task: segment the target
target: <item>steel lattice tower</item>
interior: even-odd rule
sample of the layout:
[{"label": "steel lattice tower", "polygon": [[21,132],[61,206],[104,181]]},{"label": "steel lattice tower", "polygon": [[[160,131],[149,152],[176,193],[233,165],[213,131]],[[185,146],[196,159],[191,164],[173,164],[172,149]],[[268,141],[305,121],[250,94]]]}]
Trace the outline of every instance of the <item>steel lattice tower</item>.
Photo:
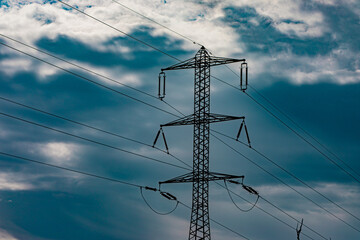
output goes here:
[{"label": "steel lattice tower", "polygon": [[208,118],[210,111],[210,57],[208,52],[204,50],[200,50],[195,57],[195,73],[194,96],[194,113],[193,146],[193,174],[194,178],[192,196],[192,207],[190,228],[189,239],[210,239],[210,228],[208,204],[208,198],[209,182],[207,181],[209,172],[209,136],[210,124]]},{"label": "steel lattice tower", "polygon": [[[245,59],[238,59],[222,58],[210,56],[209,52],[202,46],[201,49],[196,53],[195,57],[167,68],[163,69],[159,77],[159,97],[162,99],[166,93],[164,88],[162,97],[160,91],[160,82],[162,78],[165,82],[165,75],[163,71],[174,70],[195,68],[194,89],[194,113],[185,117],[179,119],[160,126],[162,127],[169,126],[190,125],[194,125],[193,134],[193,170],[189,173],[160,183],[160,184],[169,183],[193,182],[192,197],[192,205],[190,226],[189,235],[189,240],[211,240],[210,229],[209,206],[209,181],[230,179],[237,178],[241,178],[244,176],[237,176],[212,172],[209,171],[209,154],[210,132],[210,123],[240,119],[244,119],[244,117],[229,116],[210,113],[210,67],[214,66],[237,62],[241,62],[245,63]],[[154,143],[155,144],[159,135],[159,132]]]}]

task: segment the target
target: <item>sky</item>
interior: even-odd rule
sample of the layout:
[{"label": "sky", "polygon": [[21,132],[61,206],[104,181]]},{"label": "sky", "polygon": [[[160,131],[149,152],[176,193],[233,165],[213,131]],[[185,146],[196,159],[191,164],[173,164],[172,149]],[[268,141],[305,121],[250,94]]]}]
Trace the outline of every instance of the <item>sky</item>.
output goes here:
[{"label": "sky", "polygon": [[[158,187],[159,182],[187,173],[186,164],[192,164],[192,126],[165,127],[164,131],[171,155],[164,153],[165,147],[160,137],[155,149],[151,147],[160,125],[177,119],[178,113],[174,108],[185,114],[193,113],[193,69],[166,72],[166,103],[157,99],[158,75],[161,69],[177,63],[174,58],[185,60],[193,57],[203,44],[213,56],[246,59],[249,67],[249,88],[245,94],[239,90],[239,64],[215,67],[210,73],[234,87],[211,78],[211,112],[245,117],[253,150],[229,138],[215,134],[222,142],[212,136],[210,146],[210,171],[246,176],[243,183],[256,189],[261,197],[253,210],[246,212],[257,199],[239,186],[228,183],[235,205],[230,199],[227,190],[214,183],[210,183],[210,217],[244,237],[211,221],[211,238],[225,240],[246,239],[257,240],[274,239],[283,240],[296,239],[297,221],[305,220],[300,239],[360,239],[360,233],[360,96],[360,3],[356,0],[251,0],[205,0],[201,1],[157,0],[153,1],[135,0],[93,0],[72,0],[64,2],[107,24],[103,24],[57,1],[0,1],[0,240],[103,239],[137,240],[150,239],[188,239],[190,210],[180,204],[172,214],[158,215],[149,208],[142,197],[138,186]],[[142,195],[153,209],[162,213],[170,212],[177,205],[156,192],[144,190]],[[161,189],[174,195],[183,203],[191,207],[191,183],[162,185]],[[235,138],[241,122],[213,123],[210,128]],[[84,172],[135,184],[131,186],[51,167],[50,165]],[[58,118],[54,115],[94,127],[101,131]],[[57,57],[52,57],[27,46],[33,47]],[[49,165],[26,161],[22,158],[38,161]],[[157,24],[137,14],[141,14],[161,24]],[[143,142],[149,146],[130,141],[125,138]],[[243,132],[239,140],[246,141]]]}]

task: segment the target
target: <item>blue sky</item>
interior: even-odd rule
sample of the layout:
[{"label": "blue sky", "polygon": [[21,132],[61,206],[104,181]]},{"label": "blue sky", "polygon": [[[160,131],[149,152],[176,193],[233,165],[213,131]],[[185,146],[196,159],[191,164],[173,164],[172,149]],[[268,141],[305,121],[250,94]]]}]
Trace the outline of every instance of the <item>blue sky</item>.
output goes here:
[{"label": "blue sky", "polygon": [[[360,165],[359,161],[360,147],[360,97],[360,4],[354,0],[266,1],[262,0],[244,1],[235,0],[219,1],[160,1],[126,0],[121,3],[203,45],[215,56],[246,58],[249,64],[250,84],[343,160],[351,170],[307,136],[300,129],[274,109],[250,88],[248,93],[268,108],[338,164],[359,179]],[[3,100],[5,98],[133,139],[144,142],[151,145],[160,125],[177,118],[101,87],[4,46],[0,44],[0,130],[1,152],[142,185],[157,187],[158,182],[186,173],[186,170],[146,159],[6,117],[3,113],[173,164],[184,166],[181,162],[160,151],[43,114]],[[120,239],[125,240],[187,238],[190,216],[190,210],[180,205],[171,215],[161,216],[154,213],[143,202],[138,188],[93,178],[0,155],[0,239],[12,240],[23,239],[38,240],[61,239]],[[226,143],[299,192],[354,228],[349,226],[301,196],[214,138],[211,138],[210,167],[213,171],[245,176],[245,182],[259,191],[260,195],[299,221],[303,218],[305,224],[327,238],[336,239],[359,239],[360,233],[353,228],[360,229],[359,182],[346,174],[266,112],[247,96],[234,88],[212,79],[211,94],[211,112],[245,117],[252,143],[255,148],[341,207],[341,209],[303,185],[251,150],[230,139],[222,138]],[[157,95],[157,79],[160,69],[175,64],[175,60],[73,10],[56,1],[40,1],[0,1],[0,33],[30,45],[152,95]],[[66,2],[93,16],[181,60],[193,57],[199,46],[109,0],[72,0]],[[283,240],[296,239],[296,231],[256,208],[246,213],[238,211],[228,197],[226,190],[213,183],[210,189],[210,211],[211,217],[252,240],[275,239]],[[147,103],[176,114],[174,110],[159,100],[114,83],[22,45],[0,35],[1,42]],[[193,70],[167,72],[167,94],[165,100],[185,114],[193,112]],[[192,126],[164,128],[171,153],[188,164],[192,163]],[[155,209],[164,212],[173,209],[174,203],[151,191],[144,191],[145,196]],[[164,186],[164,190],[172,193],[185,203],[191,206],[191,184]],[[212,74],[237,87],[240,79],[225,67],[213,67]],[[256,205],[295,228],[296,222],[261,199]],[[212,239],[243,239],[212,222]],[[228,135],[236,137],[240,122],[219,123],[211,127]],[[255,198],[239,187],[230,185],[231,190],[253,203]],[[246,209],[251,206],[240,198],[233,196],[239,207]],[[323,239],[304,227],[303,232],[314,239]],[[238,73],[238,64],[231,64],[230,68]]]}]

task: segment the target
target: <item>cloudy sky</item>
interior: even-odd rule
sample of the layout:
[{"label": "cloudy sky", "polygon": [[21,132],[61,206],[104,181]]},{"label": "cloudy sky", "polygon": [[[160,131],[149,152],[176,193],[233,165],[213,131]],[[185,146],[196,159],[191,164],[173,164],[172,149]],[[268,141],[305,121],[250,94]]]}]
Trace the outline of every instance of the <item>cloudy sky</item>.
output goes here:
[{"label": "cloudy sky", "polygon": [[[93,0],[72,0],[64,2],[89,15],[85,15],[57,1],[26,1],[0,0],[0,239],[12,240],[85,239],[159,240],[188,238],[190,210],[181,205],[171,214],[163,216],[153,213],[144,202],[138,187],[108,181],[51,167],[59,166],[115,179],[142,186],[158,187],[157,183],[185,173],[192,162],[192,126],[164,128],[171,155],[163,153],[164,145],[160,140],[157,149],[127,139],[151,145],[160,125],[176,119],[177,111],[157,99],[157,80],[160,69],[192,57],[203,44],[214,56],[245,58],[249,65],[249,81],[251,85],[246,94],[215,79],[211,80],[211,112],[245,117],[254,150],[221,135],[211,138],[210,165],[211,171],[245,176],[245,183],[258,191],[261,197],[254,209],[248,212],[239,211],[231,201],[226,190],[215,183],[210,183],[210,216],[228,229],[211,222],[212,239],[296,240],[296,222],[305,219],[301,239],[360,239],[360,111],[360,3],[356,0],[251,0],[205,0],[201,1],[157,0],[152,1],[136,0]],[[186,115],[193,112],[193,70],[167,72],[166,102]],[[155,210],[164,213],[173,209],[176,202],[168,201],[157,192],[143,191],[144,197]],[[249,209],[257,198],[238,186],[229,184],[234,202],[243,210]],[[191,184],[164,185],[161,189],[174,195],[184,204],[191,205]],[[213,75],[238,88],[240,78],[222,65],[211,69]],[[213,124],[211,128],[232,137],[236,136],[240,121]],[[239,73],[239,64],[228,65],[235,73]],[[94,127],[90,128],[59,118],[54,115]],[[283,111],[284,116],[260,95]],[[21,158],[51,164],[45,166]],[[276,119],[259,104],[277,116],[283,123]],[[157,24],[139,15],[144,15],[163,25]],[[104,21],[106,25],[88,16]]]}]

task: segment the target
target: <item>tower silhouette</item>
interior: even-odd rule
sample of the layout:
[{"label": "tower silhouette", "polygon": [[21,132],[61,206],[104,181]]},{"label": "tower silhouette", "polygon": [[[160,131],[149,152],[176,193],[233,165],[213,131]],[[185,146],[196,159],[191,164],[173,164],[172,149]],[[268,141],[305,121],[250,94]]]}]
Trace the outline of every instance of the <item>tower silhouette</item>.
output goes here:
[{"label": "tower silhouette", "polygon": [[238,62],[242,62],[242,71],[245,66],[246,76],[246,84],[247,82],[247,65],[244,59],[238,59],[224,58],[211,56],[204,46],[196,53],[195,57],[161,70],[159,77],[159,98],[162,99],[165,97],[165,71],[185,69],[195,69],[194,86],[194,113],[163,125],[162,124],[154,143],[155,144],[159,135],[160,131],[164,127],[170,126],[193,125],[193,168],[192,172],[180,176],[166,181],[160,182],[159,184],[192,182],[193,186],[192,191],[192,205],[190,226],[189,235],[189,240],[211,240],[210,230],[209,207],[209,181],[234,179],[237,178],[243,178],[243,176],[238,176],[213,172],[209,172],[209,158],[210,126],[211,123],[227,121],[240,119],[244,120],[244,117],[230,116],[210,113],[210,71],[211,67],[221,65]]}]

